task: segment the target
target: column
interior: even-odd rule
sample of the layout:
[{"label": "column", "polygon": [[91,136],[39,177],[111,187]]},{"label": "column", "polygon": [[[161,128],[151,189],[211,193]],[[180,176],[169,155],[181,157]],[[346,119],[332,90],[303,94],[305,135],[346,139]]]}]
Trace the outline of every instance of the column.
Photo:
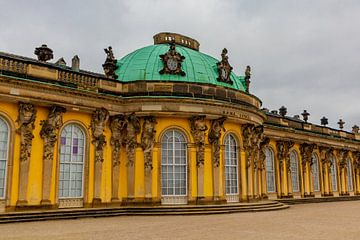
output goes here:
[{"label": "column", "polygon": [[241,188],[242,190],[241,195],[241,199],[242,201],[246,201],[248,200],[247,191],[247,166],[246,168],[247,163],[246,158],[246,154],[244,150],[241,150],[240,155],[241,153],[241,159],[240,157],[241,165],[240,163],[241,173]]}]

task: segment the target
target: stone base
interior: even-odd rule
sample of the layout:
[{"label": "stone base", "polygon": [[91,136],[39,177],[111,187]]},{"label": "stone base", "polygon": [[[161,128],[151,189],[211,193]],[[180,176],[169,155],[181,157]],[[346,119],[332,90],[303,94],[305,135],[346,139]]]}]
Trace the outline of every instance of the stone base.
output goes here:
[{"label": "stone base", "polygon": [[16,204],[17,207],[23,207],[28,205],[28,204],[27,200],[18,200]]},{"label": "stone base", "polygon": [[42,200],[41,200],[40,204],[44,206],[52,205],[50,200],[44,199]]},{"label": "stone base", "polygon": [[137,206],[141,205],[150,206],[154,206],[161,205],[161,203],[160,199],[156,198],[147,198],[143,197],[145,198],[123,198],[121,202],[121,205],[124,206]]},{"label": "stone base", "polygon": [[307,198],[314,198],[315,196],[316,195],[312,193],[310,194],[305,194],[304,197]]},{"label": "stone base", "polygon": [[94,208],[99,207],[103,207],[104,205],[101,200],[100,198],[94,198],[92,202],[92,207],[96,207]]}]

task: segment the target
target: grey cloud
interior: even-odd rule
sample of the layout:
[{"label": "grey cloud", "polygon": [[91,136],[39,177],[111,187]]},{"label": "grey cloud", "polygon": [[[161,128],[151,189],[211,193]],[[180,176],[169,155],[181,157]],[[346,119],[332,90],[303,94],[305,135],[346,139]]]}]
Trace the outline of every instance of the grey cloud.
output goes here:
[{"label": "grey cloud", "polygon": [[360,83],[357,79],[360,74],[360,63],[358,55],[360,48],[360,1],[335,0],[299,1],[290,0],[284,1],[240,1],[230,0],[226,1],[210,0],[205,1],[181,0],[176,1],[162,0],[148,1],[144,0],[120,1],[0,1],[3,16],[0,25],[0,50],[26,56],[33,56],[34,48],[45,42],[54,50],[56,59],[62,57],[69,63],[73,55],[78,54],[81,59],[81,67],[88,70],[100,72],[105,56],[103,52],[104,47],[111,45],[119,58],[138,48],[152,44],[152,36],[159,31],[170,31],[182,33],[198,40],[201,44],[200,50],[218,58],[223,47],[228,47],[230,60],[237,74],[243,74],[246,65],[252,65],[253,75],[251,92],[262,99],[264,108],[277,109],[282,105],[287,106],[289,115],[300,114],[305,108],[311,113],[310,120],[315,123],[319,123],[322,116],[327,116],[331,126],[337,127],[336,123],[340,117],[345,119],[347,131],[355,124],[360,124],[360,112],[356,104],[360,101]]}]

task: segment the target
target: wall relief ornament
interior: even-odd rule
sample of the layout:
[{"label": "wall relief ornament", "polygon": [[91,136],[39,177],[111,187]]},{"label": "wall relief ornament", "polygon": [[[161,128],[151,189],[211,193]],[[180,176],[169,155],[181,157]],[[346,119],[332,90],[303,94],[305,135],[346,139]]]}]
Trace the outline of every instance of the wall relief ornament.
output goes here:
[{"label": "wall relief ornament", "polygon": [[201,115],[199,116],[194,116],[189,119],[190,123],[191,133],[194,139],[197,150],[197,165],[198,167],[202,165],[204,165],[204,158],[205,142],[205,138],[206,132],[208,129],[205,122],[205,117],[207,116]]},{"label": "wall relief ornament", "polygon": [[66,111],[67,110],[63,107],[54,105],[55,106],[51,106],[48,116],[48,120],[42,120],[40,123],[41,127],[40,134],[41,137],[44,141],[44,150],[43,157],[44,161],[52,161],[53,159],[54,151],[54,147],[56,142],[58,138],[58,132],[61,127],[63,124],[62,116]]},{"label": "wall relief ornament", "polygon": [[17,122],[19,126],[16,132],[21,135],[20,146],[20,161],[27,161],[30,159],[32,144],[32,140],[34,137],[33,133],[32,133],[35,126],[36,110],[33,104],[20,102],[19,104],[18,117],[16,121]]},{"label": "wall relief ornament", "polygon": [[136,117],[135,113],[133,113],[126,117],[127,124],[126,125],[126,135],[125,142],[127,154],[127,166],[133,166],[135,161],[135,151],[138,144],[137,143],[137,136],[140,132],[141,131],[141,127],[139,119]]},{"label": "wall relief ornament", "polygon": [[174,42],[173,42],[171,43],[170,44],[170,48],[168,52],[164,54],[160,55],[159,55],[163,63],[163,69],[158,72],[161,74],[173,74],[183,76],[187,75],[186,74],[182,69],[182,62],[186,58],[176,51],[176,46]]},{"label": "wall relief ornament", "polygon": [[144,117],[144,120],[142,128],[141,145],[142,148],[144,152],[144,163],[145,169],[149,169],[151,170],[153,169],[152,160],[152,152],[155,141],[155,134],[156,132],[155,127],[157,123],[157,122],[154,116],[147,116],[149,117]]},{"label": "wall relief ornament", "polygon": [[338,161],[340,169],[342,169],[346,167],[347,167],[347,160],[349,156],[349,150],[338,150],[337,153]]},{"label": "wall relief ornament", "polygon": [[221,133],[222,129],[225,133],[224,123],[227,118],[226,117],[222,117],[218,119],[216,119],[211,121],[211,125],[208,136],[208,140],[211,145],[212,143],[213,157],[213,163],[214,167],[218,167],[220,163],[220,145],[221,147],[220,141]]},{"label": "wall relief ornament", "polygon": [[246,124],[242,126],[243,140],[243,146],[246,154],[247,162],[247,168],[251,166],[252,161],[253,161],[255,170],[257,168],[258,160],[258,154],[260,151],[260,145],[263,140],[264,137],[263,132],[263,126],[256,126],[252,124]]},{"label": "wall relief ornament", "polygon": [[92,142],[95,146],[95,161],[98,162],[103,162],[103,149],[106,144],[106,141],[105,136],[103,133],[107,122],[109,118],[109,112],[104,108],[99,108],[94,111],[92,115],[91,124],[90,129],[91,127],[92,135],[93,139]]},{"label": "wall relief ornament", "polygon": [[281,170],[284,163],[284,161],[285,161],[287,165],[287,171],[289,172],[291,171],[290,164],[290,149],[294,146],[294,142],[292,141],[278,141],[276,142],[277,152],[279,153],[277,153],[280,164],[280,166]]},{"label": "wall relief ornament", "polygon": [[112,159],[113,167],[118,166],[120,163],[120,156],[121,146],[125,138],[126,122],[125,116],[121,114],[119,114],[110,117],[110,128],[112,135],[111,137],[110,144],[112,148]]},{"label": "wall relief ornament", "polygon": [[115,64],[117,64],[117,61],[114,56],[113,51],[111,46],[108,46],[110,47],[104,49],[104,50],[107,55],[105,62],[102,66],[103,66],[104,74],[105,72],[106,77],[113,79],[115,79],[118,77],[115,73],[115,70],[119,67]]},{"label": "wall relief ornament", "polygon": [[231,72],[233,68],[230,65],[228,61],[228,57],[227,54],[228,52],[226,48],[224,48],[221,55],[222,59],[221,61],[217,63],[218,73],[219,75],[217,79],[218,81],[223,82],[230,84],[233,84],[233,82],[230,77]]},{"label": "wall relief ornament", "polygon": [[301,157],[302,169],[304,173],[306,170],[306,163],[309,162],[311,167],[313,163],[312,160],[312,154],[314,150],[317,147],[316,144],[315,144],[304,143],[300,145],[300,151]]}]

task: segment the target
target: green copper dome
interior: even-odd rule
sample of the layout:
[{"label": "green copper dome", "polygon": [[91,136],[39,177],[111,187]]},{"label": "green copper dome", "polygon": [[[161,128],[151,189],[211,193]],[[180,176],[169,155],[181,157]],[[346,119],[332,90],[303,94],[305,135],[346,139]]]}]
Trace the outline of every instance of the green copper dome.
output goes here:
[{"label": "green copper dome", "polygon": [[233,82],[233,84],[218,81],[218,70],[216,65],[219,60],[195,50],[182,46],[176,45],[176,51],[186,58],[182,63],[182,68],[186,75],[184,76],[169,74],[160,74],[159,72],[163,67],[163,63],[158,55],[165,54],[169,49],[169,44],[156,44],[139,49],[129,54],[117,61],[118,70],[116,70],[117,80],[124,82],[143,81],[163,81],[196,83],[209,84],[221,86],[235,89],[245,91],[245,81],[243,76],[237,76],[232,72],[230,77]]}]

